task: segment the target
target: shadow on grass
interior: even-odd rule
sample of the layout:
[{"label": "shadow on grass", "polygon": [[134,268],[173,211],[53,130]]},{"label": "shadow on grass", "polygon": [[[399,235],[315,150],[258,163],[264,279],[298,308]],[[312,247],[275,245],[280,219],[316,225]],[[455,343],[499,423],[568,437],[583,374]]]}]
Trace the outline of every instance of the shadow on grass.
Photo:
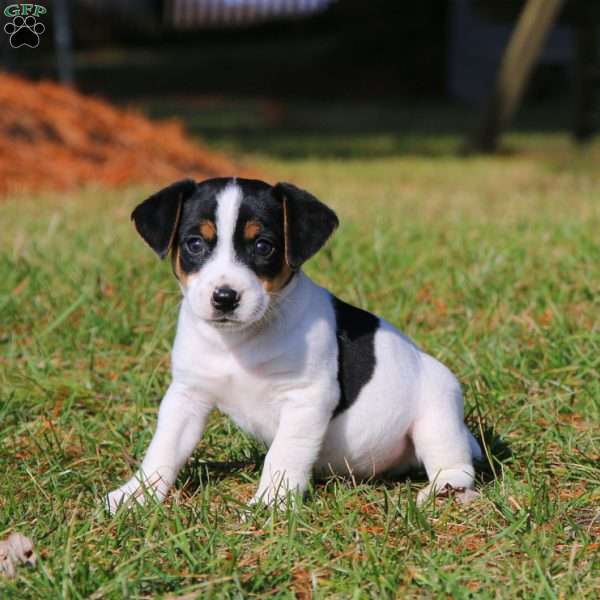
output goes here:
[{"label": "shadow on grass", "polygon": [[[513,455],[509,445],[496,431],[494,427],[476,417],[468,416],[465,421],[477,441],[483,453],[483,459],[474,461],[476,480],[479,484],[484,484],[501,478],[503,464],[509,463]],[[419,468],[398,476],[391,476],[380,479],[376,479],[377,483],[392,487],[398,483],[405,482],[426,483],[428,479],[424,468]]]},{"label": "shadow on grass", "polygon": [[260,472],[265,456],[265,452],[256,447],[253,452],[248,458],[243,460],[221,461],[201,459],[194,456],[190,459],[183,469],[179,477],[182,482],[185,482],[183,486],[187,492],[191,494],[211,483],[216,483],[226,479],[245,479],[250,478],[255,479]]},{"label": "shadow on grass", "polygon": [[[228,479],[254,481],[258,479],[265,457],[265,451],[255,446],[253,453],[245,460],[220,461],[206,460],[193,457],[185,466],[180,476],[181,480],[185,482],[184,487],[188,493],[192,494],[209,484],[218,482]],[[466,419],[467,424],[474,435],[483,451],[484,459],[480,461],[475,461],[476,477],[480,484],[488,483],[501,477],[502,465],[512,460],[512,452],[507,442],[500,437],[492,426],[473,416]],[[376,486],[394,487],[399,483],[404,483],[408,481],[418,483],[427,482],[427,477],[424,469],[415,469],[403,475],[377,477],[369,481]],[[317,488],[327,484],[331,477],[320,477],[314,482]],[[353,481],[349,476],[332,475],[332,477],[342,480]]]}]

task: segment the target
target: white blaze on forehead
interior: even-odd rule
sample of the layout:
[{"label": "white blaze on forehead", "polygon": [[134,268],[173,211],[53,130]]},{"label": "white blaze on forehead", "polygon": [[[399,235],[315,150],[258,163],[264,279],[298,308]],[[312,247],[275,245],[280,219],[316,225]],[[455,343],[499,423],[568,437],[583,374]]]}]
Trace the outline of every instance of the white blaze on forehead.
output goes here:
[{"label": "white blaze on forehead", "polygon": [[242,198],[241,190],[237,184],[231,182],[217,197],[216,225],[217,231],[217,245],[214,253],[216,260],[234,260],[234,254],[233,239],[238,218],[239,209]]},{"label": "white blaze on forehead", "polygon": [[261,319],[269,305],[269,297],[256,275],[248,266],[237,260],[234,244],[234,238],[244,191],[233,180],[216,195],[215,221],[217,233],[217,242],[209,260],[196,272],[188,277],[188,282],[185,293],[188,304],[195,315],[206,321],[215,321],[215,309],[212,300],[215,290],[220,287],[229,287],[237,292],[239,302],[235,310],[235,321],[240,324],[248,324]]}]

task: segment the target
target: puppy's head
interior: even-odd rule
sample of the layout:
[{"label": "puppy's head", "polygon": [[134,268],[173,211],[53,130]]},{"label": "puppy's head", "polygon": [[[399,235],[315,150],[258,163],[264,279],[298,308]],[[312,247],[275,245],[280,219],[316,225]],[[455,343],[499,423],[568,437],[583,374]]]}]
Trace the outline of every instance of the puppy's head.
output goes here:
[{"label": "puppy's head", "polygon": [[191,180],[179,181],[149,197],[133,211],[132,218],[140,235],[162,259],[171,251],[173,268],[192,311],[200,318],[221,329],[242,329],[261,320],[274,298],[291,280],[304,262],[313,256],[324,244],[339,223],[335,213],[309,193],[287,183],[279,183],[273,186],[261,181],[236,178],[217,178],[198,183]]}]

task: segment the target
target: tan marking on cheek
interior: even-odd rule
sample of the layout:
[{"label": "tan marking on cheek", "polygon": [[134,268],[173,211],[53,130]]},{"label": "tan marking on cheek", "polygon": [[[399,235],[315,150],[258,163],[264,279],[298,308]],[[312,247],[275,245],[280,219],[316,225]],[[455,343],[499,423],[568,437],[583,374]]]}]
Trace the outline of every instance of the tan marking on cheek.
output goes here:
[{"label": "tan marking on cheek", "polygon": [[177,248],[172,254],[172,264],[173,270],[177,278],[182,285],[186,286],[188,277],[186,273],[182,270],[181,265],[180,259],[179,248]]},{"label": "tan marking on cheek", "polygon": [[212,221],[208,220],[202,220],[200,223],[200,233],[203,238],[208,241],[213,241],[216,237],[216,226]]},{"label": "tan marking on cheek", "polygon": [[244,238],[248,241],[254,239],[261,232],[262,228],[261,224],[255,221],[249,221],[245,224],[244,231]]},{"label": "tan marking on cheek", "polygon": [[275,293],[282,289],[288,282],[293,274],[293,270],[289,266],[287,263],[284,263],[282,270],[273,279],[261,278],[263,287],[267,293]]}]

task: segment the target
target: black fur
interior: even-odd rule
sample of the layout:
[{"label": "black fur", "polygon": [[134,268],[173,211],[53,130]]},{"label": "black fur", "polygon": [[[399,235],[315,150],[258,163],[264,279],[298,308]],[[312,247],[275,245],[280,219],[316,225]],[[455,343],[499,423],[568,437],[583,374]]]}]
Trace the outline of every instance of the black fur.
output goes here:
[{"label": "black fur", "polygon": [[210,240],[202,238],[205,250],[201,255],[192,255],[187,248],[186,243],[191,237],[200,237],[200,224],[204,219],[215,223],[217,206],[216,197],[230,181],[228,178],[216,178],[203,181],[197,185],[196,193],[184,203],[177,236],[177,241],[179,245],[179,260],[182,271],[187,274],[199,271],[209,258],[217,243],[218,231],[214,239]]},{"label": "black fur", "polygon": [[[242,201],[240,207],[234,235],[234,247],[238,260],[246,265],[255,272],[257,276],[270,279],[275,277],[282,271],[285,260],[285,249],[283,211],[282,204],[273,195],[271,186],[263,182],[255,180],[238,179],[237,183],[242,191]],[[268,257],[259,256],[256,252],[256,242],[261,238],[271,243],[274,248],[272,255]],[[261,224],[261,232],[252,240],[245,240],[244,231],[247,223],[253,221]]]},{"label": "black fur", "polygon": [[306,191],[300,189],[289,183],[277,183],[273,189],[273,193],[284,203],[285,225],[287,234],[286,245],[286,258],[290,268],[297,269],[321,248],[339,224],[338,218],[332,210]]},{"label": "black fur", "polygon": [[197,184],[192,179],[186,179],[174,183],[151,196],[135,208],[131,216],[140,235],[148,244],[162,259],[168,254],[174,239],[184,201],[196,191]]},{"label": "black fur", "polygon": [[[322,247],[339,223],[334,212],[309,193],[288,183],[278,183],[274,187],[262,181],[238,178],[234,181],[242,190],[242,201],[234,235],[234,247],[239,260],[249,266],[259,277],[273,278],[281,272],[286,261],[292,270],[296,270]],[[193,255],[185,246],[191,236],[199,236],[199,225],[203,218],[215,222],[217,205],[216,197],[225,187],[233,182],[234,178],[214,178],[198,183],[188,179],[177,182],[151,196],[133,211],[132,218],[140,235],[162,259],[166,256],[174,243],[179,243],[180,267],[186,274],[199,270],[209,257],[216,244],[216,239],[203,241],[205,248],[199,255]],[[244,227],[248,221],[258,221],[263,229],[258,237],[269,241],[275,248],[273,254],[267,257],[256,254],[256,240],[245,240]]]},{"label": "black fur", "polygon": [[375,369],[376,363],[374,341],[375,334],[379,326],[379,318],[363,310],[352,306],[332,296],[332,302],[336,318],[336,331],[338,346],[338,380],[340,387],[340,400],[333,414],[334,418],[350,407],[357,398],[361,390],[371,379]]}]

